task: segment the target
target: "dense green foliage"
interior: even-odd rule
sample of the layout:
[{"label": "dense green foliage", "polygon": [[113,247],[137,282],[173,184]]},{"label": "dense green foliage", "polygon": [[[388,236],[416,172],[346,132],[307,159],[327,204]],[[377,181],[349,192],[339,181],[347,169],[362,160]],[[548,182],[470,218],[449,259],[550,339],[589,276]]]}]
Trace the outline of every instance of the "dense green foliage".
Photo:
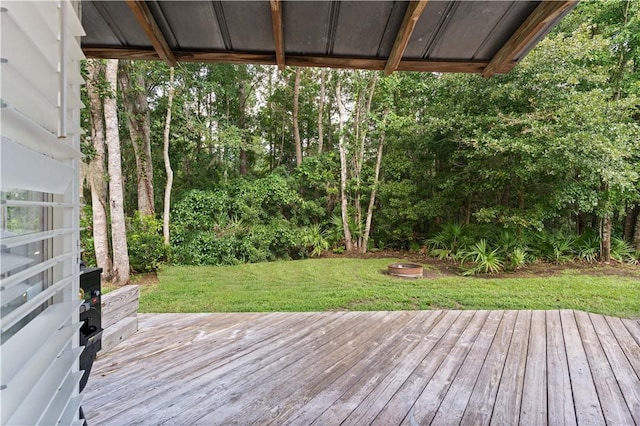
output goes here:
[{"label": "dense green foliage", "polygon": [[144,312],[238,312],[351,310],[450,309],[575,309],[623,317],[638,317],[640,313],[640,281],[637,274],[632,277],[608,276],[606,268],[594,275],[581,275],[571,268],[552,276],[534,276],[515,278],[482,278],[442,275],[427,279],[397,279],[382,273],[390,263],[399,259],[342,259],[312,259],[290,262],[280,262],[218,267],[166,267],[158,274],[159,284],[142,286],[140,310]]},{"label": "dense green foliage", "polygon": [[167,260],[169,252],[168,248],[164,244],[162,234],[162,223],[154,217],[141,215],[136,211],[134,217],[130,218],[127,229],[127,235],[130,258],[130,263],[131,269],[135,272],[148,272],[157,271],[161,265]]},{"label": "dense green foliage", "polygon": [[[340,252],[344,246],[340,208],[338,139],[345,137],[349,169],[347,186],[349,226],[354,239],[363,237],[365,214],[373,188],[376,192],[368,249],[400,248],[429,250],[434,256],[467,264],[468,273],[514,270],[529,262],[541,260],[557,263],[575,259],[591,262],[600,259],[603,230],[612,224],[612,258],[621,261],[637,261],[640,190],[640,1],[584,1],[509,74],[486,79],[476,75],[400,73],[374,79],[372,72],[302,70],[299,122],[304,160],[296,167],[292,125],[293,69],[279,73],[271,67],[187,64],[177,68],[170,154],[175,172],[170,260],[178,264],[219,265],[301,258],[329,249]],[[161,151],[165,113],[168,69],[161,63],[137,64],[148,80],[157,212],[161,211],[164,178]],[[167,255],[166,249],[151,247],[159,242],[157,223],[132,219],[130,250],[139,270],[154,269]],[[130,147],[124,147],[128,215],[135,217],[135,161]],[[336,85],[339,80],[349,115],[342,136],[337,127]],[[385,142],[379,183],[374,184],[376,149],[382,137]],[[374,87],[370,110],[364,109],[369,88]],[[325,81],[322,116],[319,120],[322,77]],[[324,128],[320,150],[320,124]]]}]

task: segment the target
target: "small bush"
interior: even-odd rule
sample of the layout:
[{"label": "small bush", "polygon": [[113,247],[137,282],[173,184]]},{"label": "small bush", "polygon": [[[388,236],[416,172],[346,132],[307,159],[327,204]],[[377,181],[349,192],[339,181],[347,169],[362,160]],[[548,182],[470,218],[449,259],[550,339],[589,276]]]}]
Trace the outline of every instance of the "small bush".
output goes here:
[{"label": "small bush", "polygon": [[610,254],[612,259],[621,262],[633,262],[636,260],[635,255],[635,251],[631,245],[626,241],[622,239],[613,237],[611,240],[611,250]]},{"label": "small bush", "polygon": [[600,239],[598,235],[593,232],[589,232],[582,235],[577,239],[576,244],[576,254],[579,260],[581,260],[590,263],[597,261],[599,256],[600,248]]},{"label": "small bush", "polygon": [[97,266],[93,235],[93,222],[91,205],[84,205],[80,220],[80,225],[81,229],[80,236],[80,244],[82,251],[82,259],[86,266],[94,267]]},{"label": "small bush", "polygon": [[131,269],[136,272],[153,272],[158,270],[163,263],[167,260],[168,250],[167,246],[165,246],[162,234],[162,222],[154,217],[142,215],[136,211],[134,217],[129,219],[127,230],[127,235],[130,265]]},{"label": "small bush", "polygon": [[466,225],[454,223],[449,223],[444,225],[441,231],[432,238],[427,240],[427,244],[431,247],[431,253],[435,256],[442,260],[453,260],[459,257],[464,251],[470,242],[470,238],[468,232],[468,228]]},{"label": "small bush", "polygon": [[305,249],[306,249],[310,256],[320,256],[321,253],[329,248],[329,244],[326,238],[326,232],[322,230],[321,226],[317,224],[311,226],[304,229],[302,233],[302,242]]},{"label": "small bush", "polygon": [[464,251],[461,257],[462,262],[469,260],[476,264],[472,267],[463,270],[463,275],[472,275],[480,273],[495,273],[503,271],[504,264],[500,256],[498,249],[491,249],[484,238],[472,245],[470,249]]}]

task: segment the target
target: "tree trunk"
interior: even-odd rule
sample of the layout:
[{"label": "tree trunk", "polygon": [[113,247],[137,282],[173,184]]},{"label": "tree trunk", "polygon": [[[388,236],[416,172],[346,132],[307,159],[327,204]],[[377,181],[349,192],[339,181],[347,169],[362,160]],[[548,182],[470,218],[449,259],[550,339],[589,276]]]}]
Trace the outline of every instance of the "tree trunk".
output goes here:
[{"label": "tree trunk", "polygon": [[[356,102],[356,118],[355,122],[356,128],[355,130],[357,143],[357,154],[354,160],[355,165],[354,170],[354,175],[356,179],[355,207],[356,213],[356,221],[358,228],[358,234],[357,243],[358,249],[362,250],[363,243],[362,220],[361,192],[362,170],[364,159],[365,144],[367,135],[367,125],[371,108],[372,100],[375,90],[377,79],[377,73],[374,73],[369,86],[369,90],[367,94],[365,110],[361,112],[360,102]],[[364,250],[366,251],[366,245]]]},{"label": "tree trunk", "polygon": [[352,238],[348,223],[348,204],[346,190],[347,171],[346,150],[346,140],[344,133],[344,124],[346,120],[346,111],[341,98],[340,76],[338,77],[336,85],[336,102],[338,107],[339,117],[338,123],[339,127],[339,147],[341,170],[341,181],[340,185],[341,203],[341,214],[345,240],[345,248],[347,252],[352,251]]},{"label": "tree trunk", "polygon": [[325,99],[326,73],[326,69],[321,69],[320,74],[320,97],[318,109],[318,154],[322,154],[323,150],[324,137],[323,132],[323,122]]},{"label": "tree trunk", "polygon": [[296,70],[294,84],[294,90],[293,109],[292,113],[293,119],[293,125],[295,146],[296,160],[296,164],[299,168],[302,162],[302,147],[300,135],[298,118],[299,106],[300,79],[301,75],[301,71],[300,67],[296,67]]},{"label": "tree trunk", "polygon": [[[385,133],[383,129],[380,138],[377,153],[374,177],[373,186],[371,192],[367,211],[365,228],[362,247],[359,249],[363,253],[367,252],[368,243],[371,227],[372,217],[376,196],[377,184],[378,186],[384,143],[385,137]],[[388,113],[385,110],[385,115]]]},{"label": "tree trunk", "polygon": [[632,240],[634,249],[640,252],[640,211],[639,213],[636,217],[635,227]]},{"label": "tree trunk", "polygon": [[623,236],[624,240],[632,244],[633,244],[634,240],[634,232],[638,214],[640,214],[640,206],[636,205],[632,207],[628,207],[626,212],[625,219],[625,223],[624,227]]},{"label": "tree trunk", "polygon": [[97,266],[103,269],[102,275],[105,280],[110,280],[112,276],[112,260],[110,254],[109,245],[107,211],[108,210],[107,189],[105,178],[105,145],[104,122],[104,113],[102,101],[100,97],[100,81],[104,76],[100,60],[95,59],[87,61],[88,76],[86,84],[90,107],[92,142],[95,154],[88,166],[88,180],[90,185],[92,205],[93,226],[92,228],[94,248]]},{"label": "tree trunk", "polygon": [[246,66],[241,64],[238,76],[239,104],[238,129],[240,129],[242,136],[239,159],[240,162],[239,167],[239,172],[241,176],[246,176],[248,172],[248,154],[244,145],[247,142],[244,140],[245,134],[244,129],[245,131],[246,113],[245,108],[247,97],[248,97],[246,85],[245,72]]},{"label": "tree trunk", "polygon": [[610,262],[611,258],[610,254],[611,246],[611,218],[608,214],[602,219],[601,232],[601,261],[606,263]]},{"label": "tree trunk", "polygon": [[120,65],[120,70],[118,77],[127,118],[127,124],[135,156],[136,166],[138,211],[143,215],[155,216],[153,181],[153,169],[151,159],[150,124],[150,111],[147,100],[146,81],[141,71],[130,61],[122,61]]},{"label": "tree trunk", "polygon": [[113,255],[113,280],[116,285],[126,285],[129,280],[129,261],[123,200],[123,188],[120,145],[116,95],[118,60],[107,60],[105,73],[107,94],[104,100],[104,110],[108,159],[109,187]]},{"label": "tree trunk", "polygon": [[170,76],[168,98],[167,111],[165,120],[165,124],[163,136],[163,156],[165,169],[167,178],[164,195],[163,216],[163,231],[164,243],[169,246],[170,242],[170,206],[173,177],[173,171],[171,167],[169,154],[170,134],[173,95],[175,90],[174,85],[174,67],[170,67]]}]

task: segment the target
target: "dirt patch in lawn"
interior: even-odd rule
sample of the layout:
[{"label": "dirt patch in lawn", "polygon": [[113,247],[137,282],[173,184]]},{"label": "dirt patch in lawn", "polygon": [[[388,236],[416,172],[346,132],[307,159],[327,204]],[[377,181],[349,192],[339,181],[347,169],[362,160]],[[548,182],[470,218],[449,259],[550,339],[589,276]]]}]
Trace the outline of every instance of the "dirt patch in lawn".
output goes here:
[{"label": "dirt patch in lawn", "polygon": [[[631,264],[612,262],[607,264],[601,263],[570,262],[558,264],[543,262],[524,266],[515,271],[503,272],[495,274],[482,274],[475,276],[480,279],[541,277],[554,276],[569,273],[579,275],[604,276],[615,276],[640,279],[640,266]],[[462,270],[459,262],[446,261],[427,256],[426,254],[403,251],[392,251],[386,250],[367,253],[348,253],[342,254],[326,253],[321,257],[332,258],[338,258],[343,257],[363,259],[378,258],[402,259],[408,262],[423,264],[425,268],[423,278],[438,278],[444,276],[460,275]]]}]

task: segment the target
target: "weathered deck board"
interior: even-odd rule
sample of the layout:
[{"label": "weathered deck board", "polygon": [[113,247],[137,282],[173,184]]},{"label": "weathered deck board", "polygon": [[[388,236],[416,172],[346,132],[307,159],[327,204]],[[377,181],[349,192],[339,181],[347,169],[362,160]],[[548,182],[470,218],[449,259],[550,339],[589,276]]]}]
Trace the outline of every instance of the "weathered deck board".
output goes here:
[{"label": "weathered deck board", "polygon": [[531,321],[531,311],[519,311],[516,321],[514,332],[505,362],[504,368],[490,424],[495,425],[513,425],[518,423],[521,404],[527,353]]},{"label": "weathered deck board", "polygon": [[547,373],[548,417],[559,425],[576,425],[576,417],[572,394],[568,362],[560,316],[559,311],[547,311],[546,316],[547,338]]},{"label": "weathered deck board", "polygon": [[95,363],[82,405],[91,425],[288,424],[348,425],[373,424],[387,425],[402,424],[606,424],[640,424],[640,321],[621,319],[565,310],[559,311],[447,311],[204,314],[141,314],[139,331]]}]

